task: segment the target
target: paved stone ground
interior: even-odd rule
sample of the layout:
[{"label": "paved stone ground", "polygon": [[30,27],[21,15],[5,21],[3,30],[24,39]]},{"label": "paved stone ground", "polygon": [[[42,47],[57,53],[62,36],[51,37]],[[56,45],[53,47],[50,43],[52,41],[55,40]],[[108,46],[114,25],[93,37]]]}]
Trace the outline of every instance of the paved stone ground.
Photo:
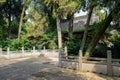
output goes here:
[{"label": "paved stone ground", "polygon": [[[56,60],[52,59],[50,59],[39,57],[40,58],[35,58],[25,59],[27,58],[17,59],[7,60],[1,59],[0,62],[0,80],[108,80],[106,79],[111,80],[120,80],[120,79],[116,78],[117,79],[113,78],[108,78],[104,77],[100,78],[96,77],[97,78],[91,78],[96,75],[92,75],[92,77],[87,76],[87,74],[86,73],[76,74],[75,72],[68,70],[62,69],[58,67],[57,68],[57,64]],[[90,75],[89,73],[88,75]]]}]

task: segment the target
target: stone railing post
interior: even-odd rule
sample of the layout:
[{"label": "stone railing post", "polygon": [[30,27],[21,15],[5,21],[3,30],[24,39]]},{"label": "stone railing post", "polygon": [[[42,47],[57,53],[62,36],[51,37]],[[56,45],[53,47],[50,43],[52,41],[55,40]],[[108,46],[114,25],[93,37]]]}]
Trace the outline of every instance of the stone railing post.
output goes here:
[{"label": "stone railing post", "polygon": [[62,67],[62,49],[59,49],[59,62],[58,66],[61,67]]},{"label": "stone railing post", "polygon": [[33,46],[33,55],[35,52],[35,46]]},{"label": "stone railing post", "polygon": [[112,76],[113,73],[112,68],[112,55],[111,50],[108,50],[107,53],[107,74],[110,76]]},{"label": "stone railing post", "polygon": [[79,61],[78,70],[81,71],[82,71],[82,50],[79,50],[79,59],[78,63]]},{"label": "stone railing post", "polygon": [[2,48],[0,48],[0,57],[2,54]]},{"label": "stone railing post", "polygon": [[10,48],[8,46],[7,51],[7,55],[9,59],[10,57]]},{"label": "stone railing post", "polygon": [[67,46],[64,47],[64,51],[66,58],[68,55]]},{"label": "stone railing post", "polygon": [[22,47],[22,56],[24,56],[24,47]]},{"label": "stone railing post", "polygon": [[43,48],[44,53],[46,50],[45,45]]}]

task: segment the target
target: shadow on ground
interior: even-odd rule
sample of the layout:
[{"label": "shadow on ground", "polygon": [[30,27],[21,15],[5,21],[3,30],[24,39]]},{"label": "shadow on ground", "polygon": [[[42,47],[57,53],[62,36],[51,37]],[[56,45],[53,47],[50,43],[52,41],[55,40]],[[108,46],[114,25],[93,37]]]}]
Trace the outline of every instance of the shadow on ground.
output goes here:
[{"label": "shadow on ground", "polygon": [[57,62],[50,59],[45,58],[41,58],[41,57],[39,58],[34,58],[22,60],[6,60],[0,61],[0,80],[88,80],[84,77],[86,76],[76,74],[72,72],[66,70],[60,69],[62,68],[57,67]]},{"label": "shadow on ground", "polygon": [[[23,59],[25,58],[18,59],[4,60],[0,60],[0,80],[120,80],[120,78],[116,78],[110,77],[103,75],[90,73],[84,72],[76,74],[75,72],[65,69],[62,69],[57,66],[58,65],[56,60],[44,58],[45,57],[40,57],[36,58],[31,58]],[[89,66],[88,67],[89,69]]]}]

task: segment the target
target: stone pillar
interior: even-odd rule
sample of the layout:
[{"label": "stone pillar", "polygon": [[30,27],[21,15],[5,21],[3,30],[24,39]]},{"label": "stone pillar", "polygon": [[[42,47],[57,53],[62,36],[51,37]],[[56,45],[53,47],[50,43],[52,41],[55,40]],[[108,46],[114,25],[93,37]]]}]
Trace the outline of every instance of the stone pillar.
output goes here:
[{"label": "stone pillar", "polygon": [[68,56],[67,46],[65,46],[64,50],[65,56]]},{"label": "stone pillar", "polygon": [[111,50],[108,50],[107,53],[107,74],[110,76],[112,76],[113,72],[112,67],[112,55]]},{"label": "stone pillar", "polygon": [[44,45],[43,49],[44,53],[46,51],[46,47]]},{"label": "stone pillar", "polygon": [[7,51],[7,55],[9,59],[10,57],[10,48],[8,46]]},{"label": "stone pillar", "polygon": [[82,71],[82,50],[79,50],[79,61],[78,70],[81,71]]},{"label": "stone pillar", "polygon": [[59,62],[58,66],[61,67],[62,67],[62,49],[59,49]]},{"label": "stone pillar", "polygon": [[0,48],[0,57],[2,54],[2,48]]},{"label": "stone pillar", "polygon": [[24,56],[24,47],[22,47],[22,56]]},{"label": "stone pillar", "polygon": [[35,46],[33,46],[33,55],[35,52]]}]

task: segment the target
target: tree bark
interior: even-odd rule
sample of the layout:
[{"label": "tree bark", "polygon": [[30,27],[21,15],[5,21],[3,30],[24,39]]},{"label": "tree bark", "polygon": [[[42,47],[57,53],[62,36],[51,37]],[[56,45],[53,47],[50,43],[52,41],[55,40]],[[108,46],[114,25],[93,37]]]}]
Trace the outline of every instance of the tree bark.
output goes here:
[{"label": "tree bark", "polygon": [[8,29],[8,38],[11,38],[11,14],[9,14],[8,22],[9,20]]},{"label": "tree bark", "polygon": [[58,48],[61,49],[62,47],[62,37],[60,24],[60,13],[58,12],[56,12],[56,18],[57,28],[58,40]]},{"label": "tree bark", "polygon": [[11,38],[11,0],[10,1],[10,3],[8,3],[9,9],[9,11],[8,16],[9,14],[8,19],[8,28],[7,32],[8,38]]},{"label": "tree bark", "polygon": [[120,3],[116,6],[115,7],[108,16],[103,22],[102,21],[100,27],[101,25],[101,29],[99,31],[94,37],[89,45],[87,50],[85,54],[86,58],[87,57],[91,56],[98,42],[102,36],[105,32],[106,30],[109,26],[114,16],[113,14],[117,14],[119,11],[120,7]]},{"label": "tree bark", "polygon": [[22,37],[21,36],[21,32],[23,20],[25,10],[26,6],[26,0],[23,6],[21,15],[19,25],[18,34],[18,38]]},{"label": "tree bark", "polygon": [[80,49],[81,50],[83,51],[85,44],[88,32],[88,27],[90,23],[91,16],[92,16],[94,6],[93,8],[93,5],[90,9],[87,20],[85,27],[85,29],[82,41]]},{"label": "tree bark", "polygon": [[73,23],[74,13],[70,14],[68,14],[69,26],[68,28],[69,36],[72,36],[73,34]]}]

